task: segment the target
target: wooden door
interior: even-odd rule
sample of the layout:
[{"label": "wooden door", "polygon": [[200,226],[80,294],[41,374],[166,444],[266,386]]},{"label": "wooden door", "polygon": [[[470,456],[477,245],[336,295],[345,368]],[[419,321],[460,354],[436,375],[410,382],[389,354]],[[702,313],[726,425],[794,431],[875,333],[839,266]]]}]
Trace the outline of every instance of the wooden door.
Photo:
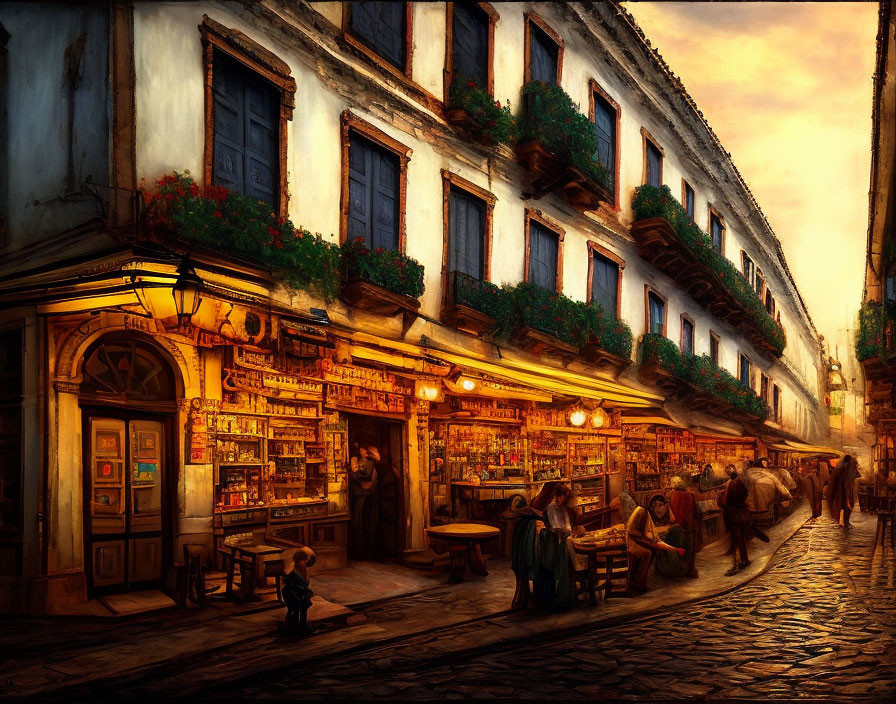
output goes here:
[{"label": "wooden door", "polygon": [[162,504],[164,485],[164,426],[160,421],[94,417],[89,419],[88,477],[85,500],[87,517],[86,534],[92,588],[106,590],[125,590],[134,586],[160,582],[162,575]]}]

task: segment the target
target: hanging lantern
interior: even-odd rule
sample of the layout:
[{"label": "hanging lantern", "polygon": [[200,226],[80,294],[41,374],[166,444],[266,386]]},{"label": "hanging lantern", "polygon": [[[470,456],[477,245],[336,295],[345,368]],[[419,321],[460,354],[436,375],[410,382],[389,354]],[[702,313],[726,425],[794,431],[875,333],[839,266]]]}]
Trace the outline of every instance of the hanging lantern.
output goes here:
[{"label": "hanging lantern", "polygon": [[609,426],[609,416],[602,408],[598,407],[591,412],[591,423],[593,428],[597,429]]},{"label": "hanging lantern", "polygon": [[574,427],[581,427],[586,423],[588,416],[585,410],[579,407],[575,407],[570,412],[568,418],[569,423]]},{"label": "hanging lantern", "polygon": [[198,310],[202,297],[203,283],[189,264],[188,259],[184,256],[178,269],[178,278],[172,289],[178,321],[182,323],[189,320]]},{"label": "hanging lantern", "polygon": [[460,385],[463,390],[468,392],[472,392],[476,389],[477,385],[475,380],[468,377],[463,377],[460,381]]}]

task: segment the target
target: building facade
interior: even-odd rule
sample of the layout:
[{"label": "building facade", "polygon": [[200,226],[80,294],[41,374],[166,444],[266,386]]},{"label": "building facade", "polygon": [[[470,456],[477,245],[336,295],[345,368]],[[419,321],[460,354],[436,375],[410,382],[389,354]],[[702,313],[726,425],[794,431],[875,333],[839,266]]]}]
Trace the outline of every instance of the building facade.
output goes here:
[{"label": "building facade", "polygon": [[[544,480],[580,477],[578,489],[602,509],[624,484],[662,488],[664,475],[639,483],[627,437],[637,427],[659,447],[666,428],[687,429],[679,464],[760,454],[776,442],[824,440],[824,375],[818,338],[774,233],[724,148],[694,103],[624,9],[612,3],[280,3],[116,3],[57,7],[1,5],[4,86],[0,323],[4,339],[2,601],[4,610],[41,612],[109,590],[169,582],[183,544],[203,543],[212,556],[230,533],[254,532],[314,545],[325,568],[372,556],[400,560],[426,548],[425,526],[460,514],[487,521],[513,496],[530,496]],[[398,290],[383,279],[348,276],[337,298],[294,283],[303,272],[275,272],[245,251],[228,251],[190,234],[167,203],[215,185],[245,196],[272,216],[270,248],[283,249],[278,229],[287,220],[337,246],[362,239],[362,258],[399,252],[398,268],[422,266],[424,291]],[[599,335],[580,346],[535,322],[525,291],[562,315],[591,303],[629,326],[635,346],[612,346]],[[482,281],[518,288],[507,314],[519,322],[504,336],[492,334],[506,322],[459,292]],[[376,461],[377,512],[352,477]],[[600,165],[571,147],[586,119]],[[729,372],[750,394],[728,386],[700,387],[706,373]],[[517,123],[516,143],[497,134],[508,100]],[[559,426],[584,423],[592,435],[571,441]],[[700,450],[700,438],[746,450]],[[567,119],[558,127],[543,119],[555,109]],[[564,457],[564,471],[538,457]],[[352,539],[367,530],[376,548]],[[579,458],[572,445],[594,445]]]}]

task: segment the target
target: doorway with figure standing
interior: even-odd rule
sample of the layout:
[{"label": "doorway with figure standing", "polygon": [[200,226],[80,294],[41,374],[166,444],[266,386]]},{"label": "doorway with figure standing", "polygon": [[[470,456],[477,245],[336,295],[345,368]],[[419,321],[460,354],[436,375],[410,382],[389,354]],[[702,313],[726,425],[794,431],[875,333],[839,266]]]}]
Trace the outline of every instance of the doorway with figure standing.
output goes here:
[{"label": "doorway with figure standing", "polygon": [[403,465],[405,427],[403,423],[378,417],[356,414],[345,414],[348,422],[350,513],[349,558],[353,560],[397,561],[402,559],[405,546],[405,524],[404,469]]}]

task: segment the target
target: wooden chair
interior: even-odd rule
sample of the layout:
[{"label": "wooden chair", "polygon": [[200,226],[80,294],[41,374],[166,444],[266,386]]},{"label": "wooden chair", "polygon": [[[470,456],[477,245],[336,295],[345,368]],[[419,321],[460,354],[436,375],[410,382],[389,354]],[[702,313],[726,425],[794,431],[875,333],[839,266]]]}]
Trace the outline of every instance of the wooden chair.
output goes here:
[{"label": "wooden chair", "polygon": [[602,597],[606,594],[605,571],[599,567],[596,557],[597,548],[593,546],[585,547],[573,544],[575,554],[584,558],[586,563],[584,568],[575,570],[574,575],[576,586],[576,598],[583,594],[587,594],[589,605],[593,606],[597,605],[597,597],[598,591]]},{"label": "wooden chair", "polygon": [[599,548],[594,553],[597,570],[603,572],[604,600],[613,596],[619,597],[631,595],[629,580],[630,572],[628,551],[624,544],[618,544]]},{"label": "wooden chair", "polygon": [[265,556],[263,562],[263,575],[265,579],[270,577],[274,578],[275,582],[277,601],[282,603],[281,579],[285,573],[285,561],[283,555],[275,555]]},{"label": "wooden chair", "polygon": [[896,500],[887,496],[873,496],[871,499],[871,509],[877,518],[875,537],[871,550],[872,558],[878,544],[882,544],[886,537],[887,528],[889,527],[890,531],[890,540],[891,550],[896,548]]},{"label": "wooden chair", "polygon": [[[251,593],[251,587],[245,582],[254,580],[254,573],[252,561],[238,557],[235,551],[230,546],[225,543],[222,547],[218,549],[218,553],[223,569],[225,569],[227,574],[225,594],[229,598],[235,600],[243,601],[247,595]],[[240,565],[241,577],[241,585],[239,598],[234,594],[233,585],[236,565]]]}]

